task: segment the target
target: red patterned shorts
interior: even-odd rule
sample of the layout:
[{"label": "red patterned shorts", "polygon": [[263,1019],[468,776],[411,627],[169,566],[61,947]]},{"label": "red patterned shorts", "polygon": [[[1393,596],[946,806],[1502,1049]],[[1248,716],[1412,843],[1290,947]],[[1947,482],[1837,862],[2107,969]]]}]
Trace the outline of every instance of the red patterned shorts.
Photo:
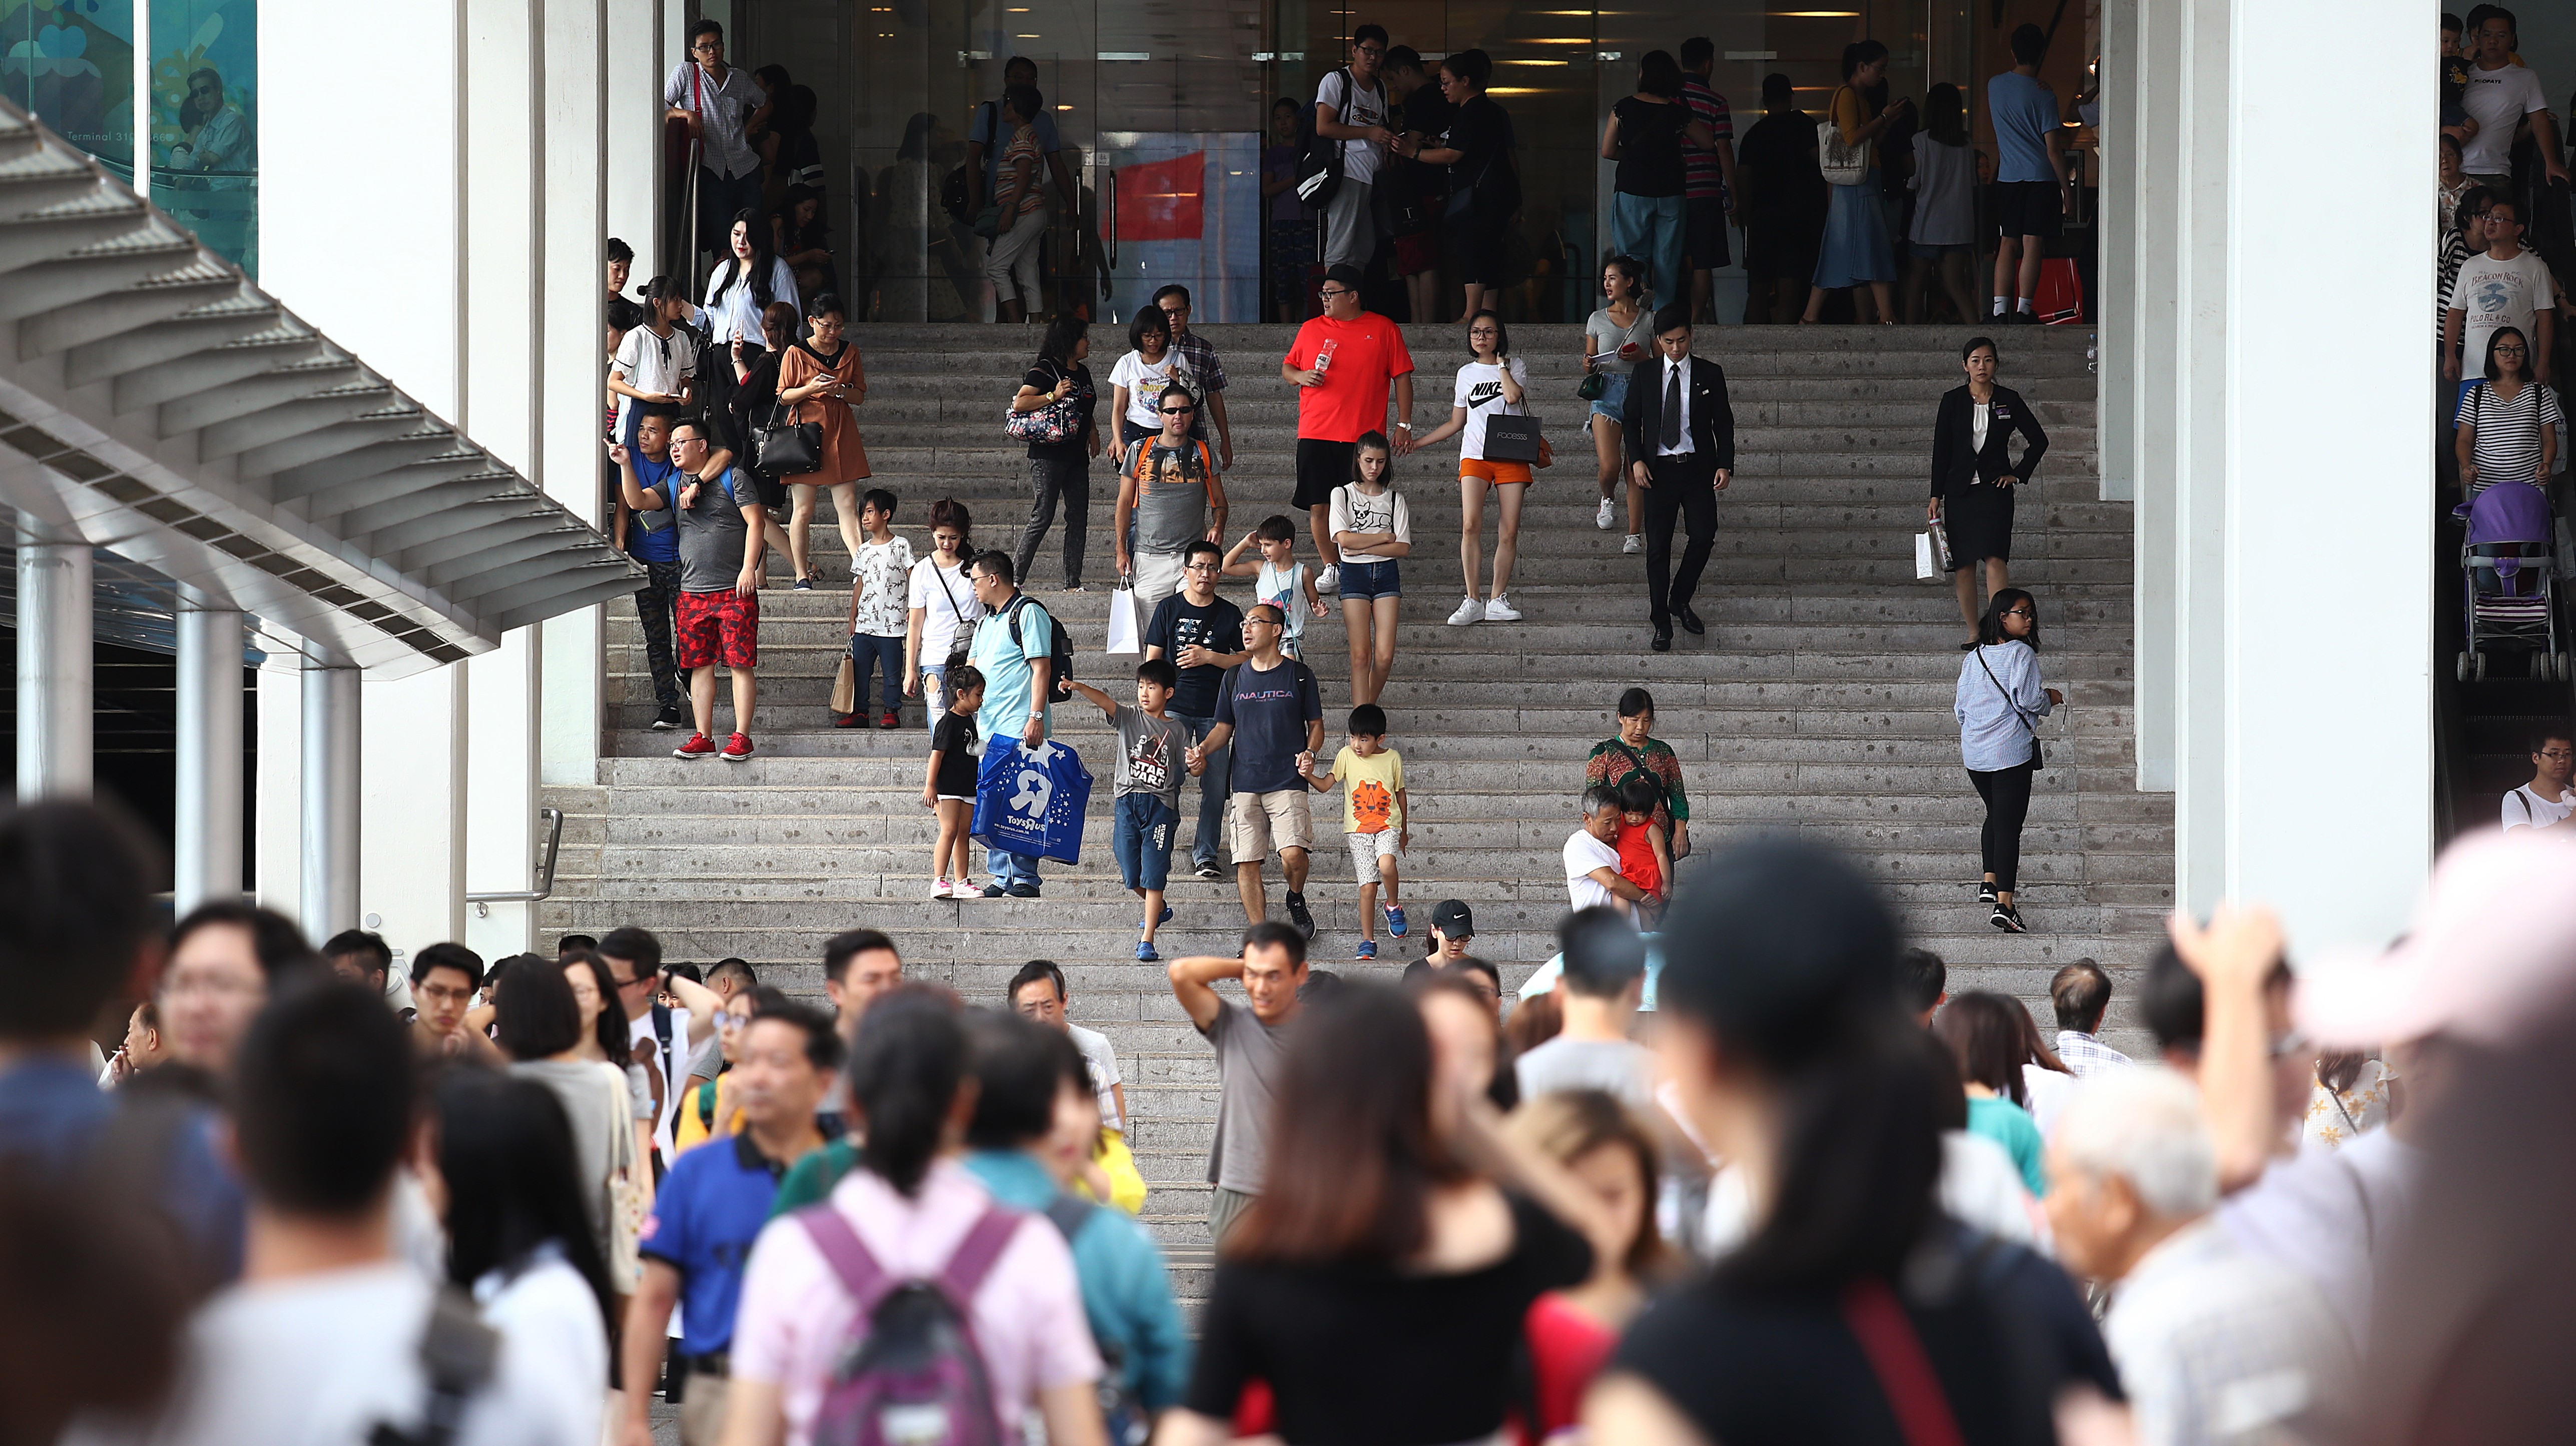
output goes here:
[{"label": "red patterned shorts", "polygon": [[757,595],[746,597],[729,588],[713,593],[678,593],[675,606],[676,666],[683,671],[721,664],[729,668],[756,668],[759,613]]}]

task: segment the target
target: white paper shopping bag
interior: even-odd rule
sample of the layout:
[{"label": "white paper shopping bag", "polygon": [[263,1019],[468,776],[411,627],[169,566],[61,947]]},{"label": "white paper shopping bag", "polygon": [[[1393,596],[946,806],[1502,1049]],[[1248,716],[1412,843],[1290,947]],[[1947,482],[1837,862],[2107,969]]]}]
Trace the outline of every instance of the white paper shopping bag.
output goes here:
[{"label": "white paper shopping bag", "polygon": [[1139,654],[1144,650],[1141,638],[1143,627],[1136,598],[1132,588],[1120,587],[1110,593],[1106,649],[1109,654]]}]

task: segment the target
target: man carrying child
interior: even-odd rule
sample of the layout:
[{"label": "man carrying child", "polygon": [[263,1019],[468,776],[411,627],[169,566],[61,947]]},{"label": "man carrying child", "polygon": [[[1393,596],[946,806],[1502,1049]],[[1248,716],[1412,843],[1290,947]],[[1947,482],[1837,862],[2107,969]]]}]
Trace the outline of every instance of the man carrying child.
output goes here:
[{"label": "man carrying child", "polygon": [[1308,755],[1301,775],[1319,792],[1329,792],[1338,782],[1345,790],[1345,836],[1356,873],[1362,938],[1352,958],[1372,961],[1376,956],[1377,895],[1382,882],[1385,892],[1384,917],[1390,936],[1401,938],[1408,927],[1398,896],[1398,854],[1409,848],[1410,820],[1401,756],[1383,744],[1388,722],[1382,708],[1372,703],[1352,708],[1349,718],[1350,743],[1338,752],[1329,773],[1317,774]]},{"label": "man carrying child", "polygon": [[1145,907],[1134,957],[1140,962],[1158,961],[1153,935],[1172,915],[1164,900],[1171,850],[1178,822],[1177,804],[1183,769],[1197,775],[1205,761],[1190,752],[1187,726],[1166,711],[1178,681],[1173,663],[1159,658],[1145,660],[1137,667],[1136,706],[1124,705],[1100,689],[1072,679],[1073,692],[1103,709],[1120,742],[1115,771],[1113,847],[1123,886],[1138,895]]}]

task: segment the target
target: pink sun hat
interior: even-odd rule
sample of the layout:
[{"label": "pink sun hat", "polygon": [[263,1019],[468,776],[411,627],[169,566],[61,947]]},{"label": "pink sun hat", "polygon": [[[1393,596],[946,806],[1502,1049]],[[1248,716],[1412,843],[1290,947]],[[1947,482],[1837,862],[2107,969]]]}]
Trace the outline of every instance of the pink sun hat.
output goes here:
[{"label": "pink sun hat", "polygon": [[2407,933],[2384,952],[2321,955],[2301,971],[2296,1008],[2299,1025],[2318,1044],[2329,1047],[2368,1047],[2443,1035],[2490,1046],[2516,1042],[2526,1028],[2550,1021],[2576,994],[2576,830],[2542,832],[2525,828],[2464,835],[2441,855]]}]

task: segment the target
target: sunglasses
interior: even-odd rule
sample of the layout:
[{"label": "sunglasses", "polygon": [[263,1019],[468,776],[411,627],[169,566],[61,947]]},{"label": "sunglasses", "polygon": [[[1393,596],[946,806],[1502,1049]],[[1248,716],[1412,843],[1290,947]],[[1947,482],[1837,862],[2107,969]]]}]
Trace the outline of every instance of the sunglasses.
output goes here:
[{"label": "sunglasses", "polygon": [[1188,405],[1167,406],[1160,408],[1161,415],[1174,416],[1189,415],[1195,412],[1196,407]]}]

